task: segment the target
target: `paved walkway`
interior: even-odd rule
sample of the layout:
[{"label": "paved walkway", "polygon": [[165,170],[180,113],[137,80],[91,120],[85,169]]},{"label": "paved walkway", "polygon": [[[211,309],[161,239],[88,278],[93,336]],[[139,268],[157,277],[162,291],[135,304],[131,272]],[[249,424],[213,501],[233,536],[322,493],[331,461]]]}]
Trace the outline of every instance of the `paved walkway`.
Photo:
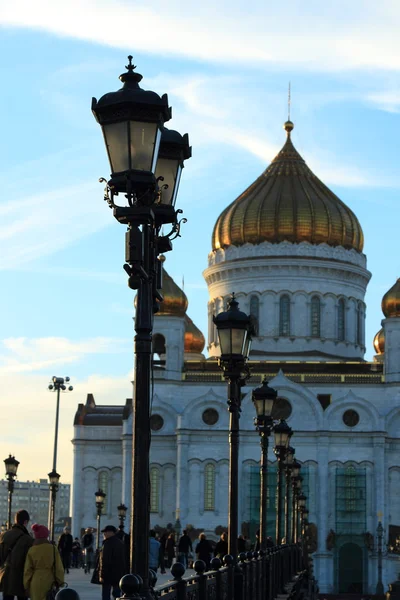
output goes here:
[{"label": "paved walkway", "polygon": [[[101,600],[101,585],[90,584],[91,575],[85,575],[83,569],[70,569],[70,573],[65,575],[65,579],[68,584],[68,586],[78,592],[81,600]],[[158,578],[157,582],[157,586],[165,583],[169,580],[173,578],[168,568],[166,575],[161,575],[159,571],[157,574]],[[188,570],[186,575],[192,575],[196,572],[192,570]]]}]

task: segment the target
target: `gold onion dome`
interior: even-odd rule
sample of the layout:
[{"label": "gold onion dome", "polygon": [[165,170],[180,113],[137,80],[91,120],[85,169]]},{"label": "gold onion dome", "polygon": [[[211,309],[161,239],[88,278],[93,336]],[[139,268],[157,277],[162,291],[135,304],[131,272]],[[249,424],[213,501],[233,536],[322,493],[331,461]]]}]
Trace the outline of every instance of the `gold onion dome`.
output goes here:
[{"label": "gold onion dome", "polygon": [[400,279],[397,279],[396,283],[389,289],[383,297],[381,305],[383,314],[387,318],[396,317],[400,317]]},{"label": "gold onion dome", "polygon": [[[163,302],[159,303],[159,310],[156,314],[159,316],[177,316],[181,317],[184,316],[188,307],[188,300],[186,295],[182,289],[177,285],[169,274],[168,274],[163,265],[163,283],[162,294],[164,298]],[[165,261],[165,256],[161,255],[160,260],[163,264]]]},{"label": "gold onion dome", "polygon": [[381,328],[377,333],[374,338],[373,343],[376,354],[380,355],[385,353],[385,336],[383,328]]},{"label": "gold onion dome", "polygon": [[363,233],[357,217],[331,190],[314,175],[295,148],[291,140],[291,132],[294,126],[290,120],[283,125],[287,133],[286,143],[265,171],[232,203],[221,213],[215,225],[212,237],[212,247],[214,251],[232,245],[259,244],[265,241],[275,243],[286,241],[297,243],[304,241],[314,244],[326,243],[332,246],[341,246],[361,252],[363,248]]},{"label": "gold onion dome", "polygon": [[184,349],[185,353],[202,353],[205,345],[205,339],[202,333],[193,322],[186,314],[185,317],[185,324],[184,345]]}]

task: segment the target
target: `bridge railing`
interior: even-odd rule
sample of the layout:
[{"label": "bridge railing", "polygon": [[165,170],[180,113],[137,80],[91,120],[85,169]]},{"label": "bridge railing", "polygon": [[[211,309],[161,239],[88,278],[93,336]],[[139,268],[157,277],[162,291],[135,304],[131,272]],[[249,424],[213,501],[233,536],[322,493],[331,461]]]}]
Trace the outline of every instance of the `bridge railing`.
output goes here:
[{"label": "bridge railing", "polygon": [[241,553],[236,564],[230,555],[224,557],[224,565],[218,558],[214,558],[211,563],[211,570],[207,572],[205,563],[200,560],[195,562],[195,575],[185,577],[185,567],[180,563],[176,563],[171,567],[171,572],[174,579],[154,589],[154,593],[159,600],[274,600],[284,588],[302,568],[302,553],[300,545],[294,544],[270,548],[266,551]]}]

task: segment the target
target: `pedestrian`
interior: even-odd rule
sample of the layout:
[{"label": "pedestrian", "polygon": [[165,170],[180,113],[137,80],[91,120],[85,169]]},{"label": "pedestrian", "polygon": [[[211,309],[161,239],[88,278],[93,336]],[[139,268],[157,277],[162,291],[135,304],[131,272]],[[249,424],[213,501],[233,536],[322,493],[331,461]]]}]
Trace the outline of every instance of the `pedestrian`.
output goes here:
[{"label": "pedestrian", "polygon": [[214,550],[214,556],[219,558],[222,560],[224,556],[228,554],[228,537],[226,532],[223,532],[220,537],[220,539],[217,543]]},{"label": "pedestrian", "polygon": [[120,593],[119,584],[120,580],[127,572],[125,547],[123,542],[116,536],[117,530],[113,525],[107,525],[102,531],[104,538],[103,545],[99,550],[97,564],[92,579],[92,583],[100,583],[102,586],[102,600],[110,600],[111,596],[111,591],[114,598],[120,598]]},{"label": "pedestrian", "polygon": [[72,549],[73,545],[73,538],[70,532],[70,527],[65,527],[63,532],[60,537],[58,543],[58,549],[60,553],[64,567],[64,572],[69,573],[69,569],[70,565]]},{"label": "pedestrian", "polygon": [[85,573],[90,573],[90,570],[93,563],[94,541],[94,536],[91,528],[86,528],[84,534],[82,538],[82,543],[83,557]]},{"label": "pedestrian", "polygon": [[80,563],[81,545],[79,541],[79,538],[75,537],[75,538],[72,545],[72,567],[76,568],[80,567]]},{"label": "pedestrian", "polygon": [[199,560],[203,560],[206,565],[206,570],[208,570],[210,566],[210,561],[212,550],[211,546],[209,542],[206,538],[205,532],[199,535],[199,541],[196,547],[195,551]]},{"label": "pedestrian", "polygon": [[3,575],[0,582],[0,589],[3,593],[3,600],[13,600],[14,596],[18,596],[18,600],[26,600],[23,577],[25,561],[28,551],[32,545],[33,540],[28,531],[27,526],[30,520],[29,513],[25,510],[19,510],[15,516],[15,522],[11,529],[3,533],[0,538],[0,565],[3,569]]},{"label": "pedestrian", "polygon": [[246,552],[246,541],[243,535],[241,533],[238,537],[237,542],[237,546],[238,554]]},{"label": "pedestrian", "polygon": [[193,552],[192,544],[191,540],[187,533],[187,530],[183,530],[183,533],[179,540],[178,545],[178,555],[177,560],[183,564],[186,570],[188,567],[189,552]]},{"label": "pedestrian", "polygon": [[62,561],[58,549],[48,540],[49,534],[48,528],[44,525],[34,524],[32,530],[35,539],[26,556],[23,579],[26,596],[29,596],[31,600],[45,600],[47,594],[51,589],[54,583],[58,587],[64,583],[64,570]]},{"label": "pedestrian", "polygon": [[149,547],[149,568],[156,572],[157,572],[159,563],[160,546],[160,542],[156,538],[156,533],[154,530],[150,530]]},{"label": "pedestrian", "polygon": [[174,533],[170,533],[167,539],[166,543],[167,565],[168,568],[171,568],[173,561],[175,557],[175,537]]},{"label": "pedestrian", "polygon": [[161,574],[165,574],[166,573],[165,566],[165,547],[168,534],[164,533],[161,537],[159,541],[160,545],[159,552],[159,566],[161,570]]},{"label": "pedestrian", "polygon": [[268,536],[266,542],[266,546],[267,548],[271,548],[275,546],[275,544],[271,536]]},{"label": "pedestrian", "polygon": [[256,533],[256,540],[254,548],[255,551],[259,551],[261,546],[260,545],[260,530],[257,530]]}]

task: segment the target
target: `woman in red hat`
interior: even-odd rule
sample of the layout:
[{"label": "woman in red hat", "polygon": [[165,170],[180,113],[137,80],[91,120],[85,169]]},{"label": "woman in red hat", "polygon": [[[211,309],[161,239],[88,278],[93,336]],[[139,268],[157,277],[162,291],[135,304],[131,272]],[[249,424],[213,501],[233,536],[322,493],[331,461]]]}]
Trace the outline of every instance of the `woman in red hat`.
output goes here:
[{"label": "woman in red hat", "polygon": [[43,525],[35,524],[31,527],[35,539],[32,546],[28,552],[25,563],[24,574],[24,587],[31,600],[45,600],[47,594],[52,587],[53,583],[59,586],[64,582],[64,569],[58,549],[48,541],[49,533],[48,528]]}]

